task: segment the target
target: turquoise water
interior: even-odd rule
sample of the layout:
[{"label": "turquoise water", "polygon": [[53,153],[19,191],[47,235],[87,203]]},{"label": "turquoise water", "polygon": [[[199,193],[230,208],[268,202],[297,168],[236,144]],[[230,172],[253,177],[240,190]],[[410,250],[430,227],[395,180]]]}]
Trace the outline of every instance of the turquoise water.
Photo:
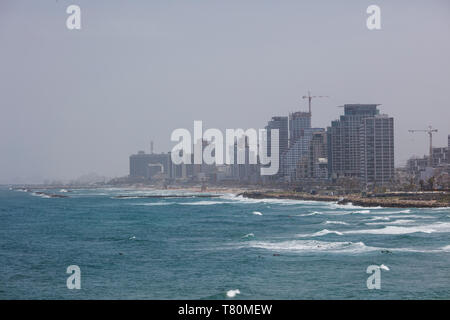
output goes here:
[{"label": "turquoise water", "polygon": [[[365,208],[321,202],[282,200],[255,200],[227,195],[216,198],[134,198],[146,194],[181,194],[181,191],[140,191],[125,189],[74,190],[65,194],[69,198],[49,198],[28,192],[13,191],[3,187],[0,192],[0,299],[225,299],[229,290],[240,290],[234,299],[450,299],[450,209],[419,209]],[[368,265],[383,265],[390,270],[381,269],[381,290],[369,290],[366,285]],[[66,267],[77,264],[81,270],[81,290],[69,290],[66,286]],[[128,195],[128,198],[116,199],[116,195]],[[60,189],[45,192],[60,193]]]}]

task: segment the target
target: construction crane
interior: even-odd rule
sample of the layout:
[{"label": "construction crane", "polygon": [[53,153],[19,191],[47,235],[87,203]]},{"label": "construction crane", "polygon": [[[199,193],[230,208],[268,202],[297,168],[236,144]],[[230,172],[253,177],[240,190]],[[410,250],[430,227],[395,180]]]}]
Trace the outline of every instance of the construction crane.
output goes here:
[{"label": "construction crane", "polygon": [[428,129],[424,130],[407,130],[412,133],[417,132],[424,132],[428,133],[429,137],[429,160],[428,158],[429,167],[432,167],[433,163],[432,144],[432,138],[433,132],[438,132],[438,130],[437,129],[433,129],[432,126],[429,126]]},{"label": "construction crane", "polygon": [[311,92],[309,91],[308,90],[308,95],[306,96],[301,97],[304,99],[308,99],[309,105],[309,113],[311,117],[311,102],[313,98],[329,98],[329,96],[311,96]]}]

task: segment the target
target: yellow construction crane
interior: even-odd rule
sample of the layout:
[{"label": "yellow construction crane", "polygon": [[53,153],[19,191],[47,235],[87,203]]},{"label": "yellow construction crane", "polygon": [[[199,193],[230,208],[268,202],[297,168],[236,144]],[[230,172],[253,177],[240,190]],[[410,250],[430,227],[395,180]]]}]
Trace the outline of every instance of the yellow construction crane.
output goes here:
[{"label": "yellow construction crane", "polygon": [[429,160],[428,158],[429,167],[432,167],[433,163],[432,137],[433,133],[434,132],[438,132],[438,130],[437,129],[433,129],[432,126],[429,126],[428,129],[424,130],[407,130],[412,133],[417,132],[424,132],[428,133],[429,137]]},{"label": "yellow construction crane", "polygon": [[311,117],[311,102],[313,98],[329,98],[329,96],[311,96],[311,92],[309,91],[308,90],[308,95],[306,96],[301,97],[304,99],[308,99],[309,105],[309,113]]}]

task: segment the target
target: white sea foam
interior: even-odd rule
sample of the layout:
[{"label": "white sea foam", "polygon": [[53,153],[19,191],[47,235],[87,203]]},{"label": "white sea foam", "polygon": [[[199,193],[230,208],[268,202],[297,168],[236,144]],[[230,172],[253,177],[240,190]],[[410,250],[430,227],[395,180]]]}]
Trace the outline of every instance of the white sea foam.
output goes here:
[{"label": "white sea foam", "polygon": [[386,227],[378,229],[371,229],[361,230],[347,231],[346,234],[385,234],[392,235],[407,234],[420,232],[425,233],[431,233],[435,230],[431,229],[418,227],[404,227],[390,226],[386,226]]},{"label": "white sea foam", "polygon": [[[338,253],[353,254],[380,251],[379,252],[387,250],[391,252],[430,253],[450,252],[450,245],[435,249],[429,248],[387,248],[368,246],[361,242],[330,242],[314,240],[294,240],[277,242],[259,241],[253,241],[248,241],[246,245],[239,245],[238,248],[248,247],[280,252],[304,253],[313,253],[317,252],[330,253]],[[386,270],[390,269],[386,266],[385,267],[389,269],[384,269],[383,264],[379,267]]]},{"label": "white sea foam", "polygon": [[233,298],[238,294],[240,294],[240,290],[238,289],[235,289],[227,291],[226,295],[228,296],[226,297]]},{"label": "white sea foam", "polygon": [[223,195],[221,198],[228,200],[236,201],[236,202],[253,204],[256,203],[281,204],[279,205],[295,205],[316,204],[321,202],[315,201],[298,200],[288,199],[270,199],[272,198],[256,199],[243,197],[242,195],[237,196]]},{"label": "white sea foam", "polygon": [[375,229],[355,230],[345,231],[344,234],[385,234],[394,235],[416,233],[418,232],[423,233],[443,233],[450,232],[450,223],[434,223],[426,225],[418,226],[404,227],[392,226],[387,226],[383,228]]},{"label": "white sea foam", "polygon": [[333,202],[328,205],[332,208],[339,209],[345,208],[346,209],[382,209],[384,208],[380,206],[374,207],[366,207],[355,205],[351,204],[353,203],[342,204],[338,204],[337,202]]},{"label": "white sea foam", "polygon": [[252,233],[251,233],[244,235],[243,238],[254,237],[254,234]]},{"label": "white sea foam", "polygon": [[[153,189],[149,190],[119,189],[111,190],[109,191],[105,189],[108,194],[112,196],[122,196],[115,199],[127,199],[142,198],[147,196],[152,197],[177,197],[177,196],[186,198],[191,197],[193,198],[200,195],[203,196],[217,196],[217,193],[199,193],[190,191],[176,190],[159,190]],[[102,189],[97,189],[97,191],[102,191]]]},{"label": "white sea foam", "polygon": [[330,242],[311,240],[290,240],[292,241],[272,242],[252,241],[248,243],[249,247],[258,248],[274,251],[301,252],[319,252],[342,253],[359,253],[380,250],[380,248],[366,246],[363,242]]},{"label": "white sea foam", "polygon": [[324,210],[326,211],[320,211],[322,212],[315,211],[315,214],[328,215],[348,215],[354,213],[351,211],[328,211]]},{"label": "white sea foam", "polygon": [[390,215],[389,218],[398,218],[403,219],[401,218],[414,219],[434,219],[435,217],[436,216],[431,216],[413,215]]},{"label": "white sea foam", "polygon": [[393,210],[393,211],[391,210],[382,212],[378,212],[378,214],[394,214],[403,213],[401,214],[406,213],[411,213],[411,210],[410,209],[407,209],[403,210]]},{"label": "white sea foam", "polygon": [[424,253],[435,253],[450,252],[450,245],[449,245],[435,249],[427,248],[428,249],[422,248],[397,248],[390,250],[392,251],[405,252]]},{"label": "white sea foam", "polygon": [[381,264],[380,266],[380,270],[381,269],[388,271],[390,270],[389,267],[385,266],[387,265]]},{"label": "white sea foam", "polygon": [[317,211],[309,213],[295,215],[298,216],[312,216],[317,215],[322,213],[320,212]]},{"label": "white sea foam", "polygon": [[226,202],[218,201],[198,201],[196,202],[192,202],[180,203],[180,205],[213,205],[222,204]]},{"label": "white sea foam", "polygon": [[430,210],[437,211],[445,211],[450,210],[450,207],[436,207],[438,208],[433,208]]},{"label": "white sea foam", "polygon": [[415,221],[416,220],[400,219],[398,220],[391,221],[385,222],[374,222],[364,223],[367,225],[384,225],[401,224],[399,225],[414,223]]},{"label": "white sea foam", "polygon": [[30,194],[37,197],[48,199],[51,198],[53,198],[49,195],[41,193],[37,193],[34,192]]},{"label": "white sea foam", "polygon": [[351,211],[345,210],[339,210],[337,211],[324,211],[320,214],[327,215],[351,215],[355,214],[370,213],[370,211],[368,210]]},{"label": "white sea foam", "polygon": [[326,235],[329,234],[343,235],[344,234],[338,231],[336,231],[325,229],[322,230],[312,234],[311,236],[313,237]]},{"label": "white sea foam", "polygon": [[401,214],[406,213],[411,213],[411,210],[409,209],[405,209],[407,210],[397,210],[391,211],[393,210],[385,211],[378,211],[375,213],[373,214],[382,215],[389,215],[403,213]]},{"label": "white sea foam", "polygon": [[377,217],[373,217],[368,220],[375,221],[381,220],[386,221],[390,220],[390,217],[381,217],[375,216]]},{"label": "white sea foam", "polygon": [[253,214],[256,215],[262,215],[262,213],[257,211],[254,211]]},{"label": "white sea foam", "polygon": [[171,205],[175,203],[173,202],[150,202],[146,203],[132,203],[129,205],[144,206],[160,206]]},{"label": "white sea foam", "polygon": [[[143,197],[135,196],[126,196],[118,198],[119,197],[113,196],[109,198],[112,199],[124,200],[133,199],[140,199]],[[87,194],[85,195],[92,196],[101,195],[105,195],[107,194],[103,194],[99,193],[100,194]]]},{"label": "white sea foam", "polygon": [[348,223],[341,221],[325,221],[324,224],[333,224],[344,225],[348,225]]}]

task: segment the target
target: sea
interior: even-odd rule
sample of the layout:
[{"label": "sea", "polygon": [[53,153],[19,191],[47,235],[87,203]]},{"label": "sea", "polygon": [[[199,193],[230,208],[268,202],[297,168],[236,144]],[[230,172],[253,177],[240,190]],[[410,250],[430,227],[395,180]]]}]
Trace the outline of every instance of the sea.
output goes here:
[{"label": "sea", "polygon": [[[32,190],[26,191],[0,187],[0,299],[298,299],[450,299],[450,208],[401,208],[361,207],[330,202],[268,199],[250,199],[234,194],[214,194],[175,190],[146,190],[119,188]],[[69,289],[74,275],[68,266],[77,266],[80,289]],[[68,196],[64,198],[50,197],[49,193]]]}]

